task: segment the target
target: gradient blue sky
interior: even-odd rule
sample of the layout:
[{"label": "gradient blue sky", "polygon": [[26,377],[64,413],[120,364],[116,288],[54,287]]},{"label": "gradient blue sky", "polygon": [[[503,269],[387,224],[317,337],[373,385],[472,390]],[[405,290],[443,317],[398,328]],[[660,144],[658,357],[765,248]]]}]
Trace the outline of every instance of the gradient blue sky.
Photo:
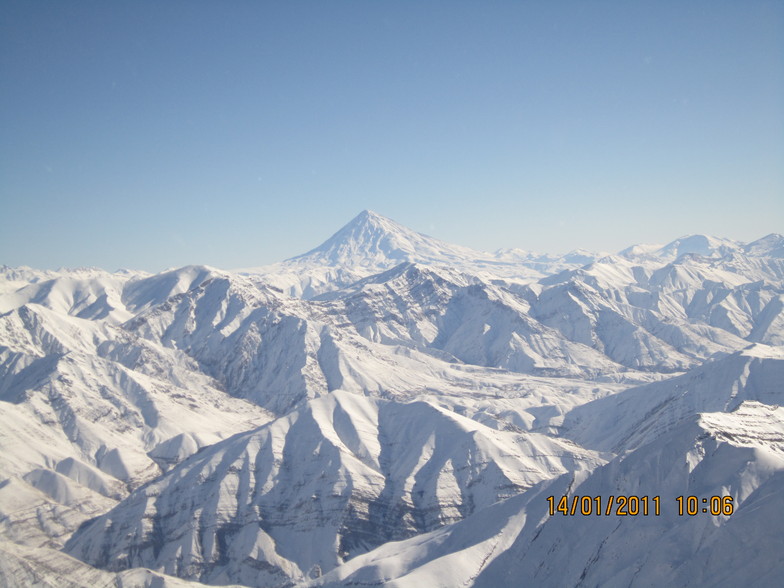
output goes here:
[{"label": "gradient blue sky", "polygon": [[614,252],[635,242],[665,242],[687,233],[705,233],[745,240],[784,230],[784,1],[638,2],[487,2],[437,1],[190,2],[1,1],[0,10],[0,263],[50,268],[89,265],[156,270],[195,262],[228,268],[271,263],[312,249],[366,207],[443,240],[487,250],[512,247],[556,253],[577,247]]}]

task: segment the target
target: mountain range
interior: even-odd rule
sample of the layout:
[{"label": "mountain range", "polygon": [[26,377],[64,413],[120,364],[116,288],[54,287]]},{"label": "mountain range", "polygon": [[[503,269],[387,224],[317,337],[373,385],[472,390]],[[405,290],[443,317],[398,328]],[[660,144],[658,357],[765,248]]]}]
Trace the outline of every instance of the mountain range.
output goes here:
[{"label": "mountain range", "polygon": [[[243,586],[490,586],[515,585],[562,586],[771,586],[784,584],[784,390],[784,237],[773,234],[748,243],[696,234],[662,245],[634,245],[614,255],[579,250],[559,257],[516,250],[480,252],[425,236],[366,210],[319,247],[274,265],[229,271],[194,265],[154,274],[129,270],[0,268],[0,582],[8,585],[85,586],[112,582],[120,586],[238,585]],[[613,497],[657,498],[660,512],[625,516],[613,512],[564,514],[551,509],[563,497],[601,506]]]}]

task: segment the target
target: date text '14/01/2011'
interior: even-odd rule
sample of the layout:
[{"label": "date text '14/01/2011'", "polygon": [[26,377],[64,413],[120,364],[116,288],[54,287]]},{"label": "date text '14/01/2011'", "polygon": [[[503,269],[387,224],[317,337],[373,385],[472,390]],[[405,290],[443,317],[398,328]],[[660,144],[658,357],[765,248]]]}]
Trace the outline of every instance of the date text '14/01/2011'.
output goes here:
[{"label": "date text '14/01/2011'", "polygon": [[[650,515],[657,516],[661,515],[661,496],[639,496],[611,495],[607,497],[597,496],[575,496],[557,498],[553,496],[546,497],[549,504],[549,514],[552,516],[558,513],[567,516],[588,516],[592,515],[599,516],[646,516]],[[734,512],[733,496],[713,496],[702,498],[695,496],[679,496],[675,498],[679,516],[693,516],[701,513],[705,514],[730,516]]]}]

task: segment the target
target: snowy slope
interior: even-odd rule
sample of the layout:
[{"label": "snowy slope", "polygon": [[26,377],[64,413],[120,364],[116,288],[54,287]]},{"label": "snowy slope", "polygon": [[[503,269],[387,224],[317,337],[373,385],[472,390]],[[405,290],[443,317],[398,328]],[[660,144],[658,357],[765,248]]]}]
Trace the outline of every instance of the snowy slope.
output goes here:
[{"label": "snowy slope", "polygon": [[[780,556],[784,543],[781,532],[784,479],[784,409],[748,401],[732,413],[708,413],[687,418],[668,435],[598,468],[587,476],[567,474],[490,507],[458,523],[403,542],[387,544],[342,565],[307,586],[389,586],[402,587],[475,585],[492,587],[526,584],[558,587],[588,585],[615,586],[753,585],[774,586],[784,580],[784,568]],[[602,496],[605,510],[609,496],[659,496],[659,515],[654,515],[654,502],[649,500],[649,515],[619,516],[615,513],[565,516],[560,511],[550,516],[547,497]],[[733,498],[734,514],[715,516],[701,510],[694,516],[679,515],[677,496],[729,496]]]},{"label": "snowy slope", "polygon": [[62,306],[51,309],[37,303],[28,303],[0,316],[0,474],[0,535],[29,546],[60,546],[81,523],[109,509],[131,489],[152,479],[200,448],[270,419],[260,407],[227,395],[184,354],[141,339],[114,325],[114,320],[73,317]]},{"label": "snowy slope", "polygon": [[467,275],[410,264],[402,264],[389,271],[366,279],[339,293],[328,296],[339,300],[332,306],[333,312],[343,312],[359,333],[371,341],[409,346],[422,350],[437,350],[467,364],[502,368],[518,372],[569,375],[618,371],[622,368],[592,349],[566,339],[557,332],[529,317],[530,305],[526,300],[506,290]]},{"label": "snowy slope", "polygon": [[752,400],[774,405],[784,401],[782,386],[784,379],[784,348],[753,345],[743,351],[711,361],[681,376],[629,390],[578,406],[568,413],[563,423],[562,434],[583,446],[618,453],[632,449],[665,435],[685,417],[699,412],[732,411],[745,401]]},{"label": "snowy slope", "polygon": [[24,547],[10,542],[0,542],[0,586],[33,586],[43,588],[80,588],[100,586],[112,586],[116,588],[197,588],[205,585],[161,574],[147,569],[134,569],[116,573],[102,571],[53,549]]},{"label": "snowy slope", "polygon": [[589,470],[603,462],[598,455],[542,435],[500,432],[424,402],[400,404],[336,391],[271,424],[225,441],[183,463],[156,483],[134,493],[118,507],[78,532],[69,543],[67,552],[100,567],[118,570],[131,566],[153,567],[178,576],[210,582],[227,581],[260,585],[281,585],[333,568],[342,561],[386,541],[405,538],[440,527],[563,472]]},{"label": "snowy slope", "polygon": [[784,235],[773,233],[747,244],[743,247],[747,254],[759,257],[769,257],[780,258],[784,257]]},{"label": "snowy slope", "polygon": [[[500,586],[512,578],[529,577],[542,586],[572,586],[581,584],[609,586],[686,585],[735,586],[739,583],[766,586],[777,585],[784,577],[784,567],[780,558],[784,543],[781,532],[784,519],[781,508],[784,479],[784,442],[783,409],[755,403],[744,404],[734,413],[709,414],[688,418],[668,435],[596,471],[583,482],[571,485],[570,494],[583,496],[640,495],[661,496],[661,516],[594,517],[577,519],[557,513],[539,528],[525,527],[509,550],[490,564],[477,579],[475,586]],[[734,513],[729,517],[702,512],[702,497],[733,496]],[[698,496],[700,510],[696,516],[678,515],[677,496]],[[558,495],[568,490],[554,485],[546,492]],[[543,504],[532,502],[530,509],[541,514]],[[737,553],[740,547],[745,552],[739,567]],[[702,568],[707,556],[711,565]],[[575,532],[578,526],[585,532]]]},{"label": "snowy slope", "polygon": [[390,396],[404,395],[426,386],[441,388],[454,385],[455,378],[443,378],[443,371],[453,371],[456,363],[491,369],[478,372],[467,385],[475,388],[493,380],[492,369],[543,375],[624,377],[637,382],[644,376],[605,357],[601,352],[571,340],[529,316],[527,301],[507,290],[484,282],[474,276],[403,263],[390,270],[367,278],[344,290],[313,300],[290,299],[243,276],[217,276],[162,304],[143,311],[124,325],[124,329],[143,339],[183,351],[233,396],[246,398],[281,415],[307,400],[338,388]]}]

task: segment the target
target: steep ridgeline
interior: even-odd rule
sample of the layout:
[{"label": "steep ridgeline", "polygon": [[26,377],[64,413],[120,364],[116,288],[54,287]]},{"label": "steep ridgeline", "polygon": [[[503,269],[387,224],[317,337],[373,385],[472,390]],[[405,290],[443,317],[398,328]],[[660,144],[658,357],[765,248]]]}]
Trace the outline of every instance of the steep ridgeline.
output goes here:
[{"label": "steep ridgeline", "polygon": [[[188,455],[207,445],[270,419],[269,414],[258,406],[228,395],[183,352],[140,337],[115,324],[117,315],[169,298],[171,292],[190,285],[177,285],[173,277],[190,283],[187,269],[176,275],[132,279],[91,271],[30,284],[10,296],[25,303],[0,316],[0,523],[0,534],[26,546],[61,545],[83,521],[108,509],[134,488],[154,478]],[[83,309],[108,304],[106,300],[117,300],[116,307],[102,306],[106,312],[84,314]]]},{"label": "steep ridgeline", "polygon": [[234,582],[257,586],[282,586],[325,571],[380,544],[426,532],[462,518],[563,472],[591,470],[604,461],[597,454],[543,435],[500,432],[425,402],[402,404],[337,391],[259,429],[243,433],[198,454],[155,483],[131,495],[123,503],[76,534],[67,547],[69,554],[111,571],[142,565],[182,577],[209,582]]},{"label": "steep ridgeline", "polygon": [[[688,419],[664,437],[598,469],[586,477],[567,474],[492,506],[460,522],[402,542],[389,543],[344,564],[306,586],[370,586],[391,585],[402,588],[430,585],[491,587],[519,585],[521,580],[545,587],[593,585],[608,586],[777,586],[784,582],[784,567],[781,562],[784,497],[784,409],[748,402],[733,413],[708,413]],[[563,496],[599,497],[605,513],[610,496],[647,496],[648,515],[623,516],[550,514],[550,495],[557,501]],[[710,508],[712,497],[732,497],[731,516],[701,511]],[[697,515],[679,514],[678,497],[697,496]],[[658,516],[653,498],[658,497]]]},{"label": "steep ridgeline", "polygon": [[[651,585],[776,586],[784,582],[784,568],[780,558],[784,545],[784,415],[780,357],[768,357],[763,349],[753,357],[755,383],[740,388],[729,412],[694,412],[694,408],[706,404],[705,391],[698,383],[700,374],[676,396],[683,416],[662,427],[651,426],[663,417],[655,414],[643,421],[649,429],[630,446],[636,448],[587,474],[565,474],[493,505],[462,521],[401,542],[387,544],[345,563],[306,586],[394,585],[401,588],[428,585],[516,586],[523,579],[538,586],[573,586],[588,585],[647,586]],[[641,498],[630,505],[638,514],[616,515],[620,496]],[[716,365],[706,370],[716,381],[729,366]],[[556,509],[562,496],[568,496],[567,514]],[[650,390],[662,404],[672,397]],[[575,496],[579,504],[573,516],[570,509]],[[755,395],[774,405],[746,399]],[[610,496],[616,497],[607,514]]]},{"label": "steep ridgeline", "polygon": [[656,438],[665,436],[669,430],[692,415],[704,412],[732,412],[744,401],[754,401],[770,405],[780,404],[784,398],[784,349],[757,344],[740,352],[714,359],[680,376],[655,383],[637,387],[578,406],[568,412],[561,428],[561,434],[583,446],[619,454],[636,448]]},{"label": "steep ridgeline", "polygon": [[[0,268],[0,552],[0,581],[56,583],[58,565],[91,582],[170,581],[136,565],[214,584],[372,583],[505,585],[510,574],[537,579],[537,585],[683,585],[691,573],[699,584],[776,584],[782,573],[781,559],[764,560],[784,525],[780,514],[781,384],[784,379],[784,236],[770,235],[749,243],[691,234],[666,245],[635,245],[613,256],[577,251],[560,257],[516,250],[482,253],[424,236],[367,210],[318,248],[267,268],[233,272],[195,265],[161,272]],[[583,519],[546,514],[547,493],[660,494],[669,507],[660,517]],[[672,517],[673,493],[732,494],[738,510],[730,517]],[[57,551],[67,543],[69,553],[114,572],[97,571]],[[569,548],[576,555],[561,565],[548,555]]]},{"label": "steep ridgeline", "polygon": [[[403,264],[379,275],[367,278],[333,300],[307,301],[269,296],[261,299],[246,278],[228,276],[209,280],[166,303],[143,312],[123,326],[137,337],[184,351],[231,394],[248,399],[281,415],[309,399],[338,388],[395,397],[445,385],[441,372],[459,364],[550,376],[604,376],[638,378],[645,377],[612,361],[591,347],[572,341],[528,316],[529,303],[511,292],[453,272]],[[494,379],[488,370],[479,370],[472,375],[462,375],[469,387]]]}]

